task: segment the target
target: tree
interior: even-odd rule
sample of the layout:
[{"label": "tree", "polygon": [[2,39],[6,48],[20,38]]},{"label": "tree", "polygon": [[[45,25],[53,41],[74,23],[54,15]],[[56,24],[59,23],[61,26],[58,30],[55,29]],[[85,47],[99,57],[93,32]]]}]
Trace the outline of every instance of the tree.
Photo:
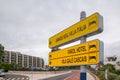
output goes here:
[{"label": "tree", "polygon": [[104,72],[107,68],[110,72],[114,72],[115,70],[115,66],[112,64],[105,64],[107,65],[103,65],[103,67],[98,70],[103,70]]},{"label": "tree", "polygon": [[0,43],[0,65],[4,63],[4,48]]}]

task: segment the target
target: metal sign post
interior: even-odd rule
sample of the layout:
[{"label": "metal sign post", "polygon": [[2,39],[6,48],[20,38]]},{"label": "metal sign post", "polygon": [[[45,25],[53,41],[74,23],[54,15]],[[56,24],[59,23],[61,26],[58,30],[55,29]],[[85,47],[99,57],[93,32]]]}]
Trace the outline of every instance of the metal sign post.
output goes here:
[{"label": "metal sign post", "polygon": [[[97,34],[102,32],[103,30],[103,17],[98,13],[96,13],[86,18],[86,14],[85,11],[82,11],[80,15],[80,21],[69,27],[55,35],[49,38],[49,48],[51,48],[52,49],[50,53],[49,54],[49,65],[50,67],[65,66],[70,66],[81,65],[80,68],[80,80],[85,80],[87,79],[86,72],[86,65],[97,64],[103,62],[103,44],[102,42],[98,40],[89,42],[86,42],[87,37],[89,37]],[[79,45],[77,45],[63,49],[59,50],[59,47],[76,41],[79,40],[81,41]]]},{"label": "metal sign post", "polygon": [[[85,65],[81,65],[80,68],[80,80],[86,80],[86,66]],[[80,16],[80,20],[82,20],[82,19],[86,18],[86,15],[85,11],[82,11]],[[86,41],[86,36],[82,36],[84,37],[81,37],[81,43],[85,43]]]}]

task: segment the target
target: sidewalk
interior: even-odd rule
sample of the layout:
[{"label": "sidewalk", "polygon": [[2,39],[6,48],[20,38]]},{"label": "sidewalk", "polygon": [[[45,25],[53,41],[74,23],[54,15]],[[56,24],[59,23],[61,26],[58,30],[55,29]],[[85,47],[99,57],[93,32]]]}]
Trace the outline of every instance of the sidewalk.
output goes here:
[{"label": "sidewalk", "polygon": [[[80,72],[78,72],[74,74],[63,80],[80,80]],[[87,80],[96,80],[91,74],[87,72]]]}]

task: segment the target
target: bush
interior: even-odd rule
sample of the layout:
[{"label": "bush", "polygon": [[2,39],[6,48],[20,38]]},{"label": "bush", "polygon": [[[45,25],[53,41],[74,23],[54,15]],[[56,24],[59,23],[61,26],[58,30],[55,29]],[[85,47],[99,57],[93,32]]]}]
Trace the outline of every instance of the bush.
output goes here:
[{"label": "bush", "polygon": [[104,74],[105,76],[104,71],[99,71],[96,73],[98,77],[102,80],[105,80],[105,78]]},{"label": "bush", "polygon": [[[109,80],[120,80],[120,76],[116,75],[118,74],[110,73],[109,76]],[[99,80],[106,80],[105,78],[105,74],[104,71],[99,71],[95,74],[101,79]]]},{"label": "bush", "polygon": [[118,75],[111,73],[109,75],[109,80],[115,80],[115,77],[116,79]]},{"label": "bush", "polygon": [[117,76],[115,80],[120,80],[120,76]]},{"label": "bush", "polygon": [[111,72],[115,70],[115,69],[114,65],[110,64],[107,64],[103,66],[103,70],[105,71],[107,69]]},{"label": "bush", "polygon": [[118,75],[120,75],[120,70],[116,70],[115,73]]},{"label": "bush", "polygon": [[120,80],[120,70],[115,70],[115,69],[114,65],[110,64],[105,64],[107,65],[103,65],[103,67],[99,68],[98,71],[95,72],[95,73],[100,79],[101,80],[105,80],[105,70],[108,69],[109,71],[109,80]]}]

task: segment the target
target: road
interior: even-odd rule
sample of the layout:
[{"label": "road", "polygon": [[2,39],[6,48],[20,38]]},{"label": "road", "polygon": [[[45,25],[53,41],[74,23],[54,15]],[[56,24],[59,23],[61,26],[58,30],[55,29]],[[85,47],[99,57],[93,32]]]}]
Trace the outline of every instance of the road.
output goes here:
[{"label": "road", "polygon": [[11,74],[7,74],[6,76],[1,78],[0,80],[30,80],[28,76],[20,75]]},{"label": "road", "polygon": [[68,77],[72,75],[77,72],[79,71],[73,71],[70,73],[57,76],[44,79],[39,79],[42,80],[63,80]]},{"label": "road", "polygon": [[[1,78],[0,76],[0,80],[71,80],[70,78],[72,78],[72,80],[74,79],[74,80],[78,80],[76,79],[80,77],[80,71],[78,70],[74,70],[72,71],[56,71],[58,72],[50,71],[45,72],[47,71],[44,72],[42,71],[43,72],[39,71],[31,71],[33,72],[29,71],[12,71],[8,72],[7,76],[3,79],[1,79]],[[87,76],[87,80],[95,80],[94,78],[91,74],[90,75],[88,71]]]}]

